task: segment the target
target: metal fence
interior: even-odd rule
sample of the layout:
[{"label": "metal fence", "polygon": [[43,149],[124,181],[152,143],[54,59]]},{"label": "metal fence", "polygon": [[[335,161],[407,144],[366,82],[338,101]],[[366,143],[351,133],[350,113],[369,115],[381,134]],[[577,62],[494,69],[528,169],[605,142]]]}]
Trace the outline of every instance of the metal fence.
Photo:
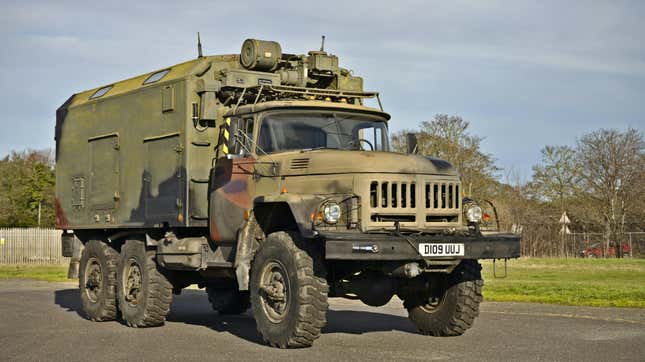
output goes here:
[{"label": "metal fence", "polygon": [[61,231],[53,229],[29,228],[0,228],[0,264],[37,264],[44,265],[69,264],[69,258],[62,257],[61,252]]},{"label": "metal fence", "polygon": [[[577,257],[581,256],[584,250],[586,255],[590,255],[594,257],[615,257],[615,253],[619,246],[617,242],[612,242],[608,246],[604,234],[600,233],[583,233],[575,232],[565,236],[565,240],[567,244],[567,250]],[[625,232],[620,235],[620,243],[622,243],[624,253],[624,257],[632,257],[641,258],[645,257],[645,232]]]},{"label": "metal fence", "polygon": [[[63,265],[69,263],[70,258],[62,257],[61,244],[61,231],[53,229],[27,228],[0,228],[0,264],[18,264]],[[606,241],[601,233],[572,233],[567,235],[561,236],[561,240],[550,242],[551,248],[547,248],[552,253],[538,253],[532,254],[525,250],[528,245],[523,245],[523,255],[542,256],[581,257],[581,252],[593,248],[601,247],[602,253],[597,257],[610,257],[606,253]],[[625,232],[621,241],[630,247],[625,252],[625,257],[645,257],[645,232]],[[530,243],[530,240],[524,240],[523,244]]]}]

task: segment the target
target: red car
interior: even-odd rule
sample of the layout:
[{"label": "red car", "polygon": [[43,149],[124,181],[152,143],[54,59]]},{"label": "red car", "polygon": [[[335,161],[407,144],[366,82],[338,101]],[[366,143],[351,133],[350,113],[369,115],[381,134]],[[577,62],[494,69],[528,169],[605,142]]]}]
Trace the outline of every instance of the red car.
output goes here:
[{"label": "red car", "polygon": [[[584,249],[579,252],[579,256],[587,258],[599,258],[603,256],[604,246],[602,243],[595,243]],[[605,256],[612,257],[616,255],[616,249],[614,244],[612,243],[609,247]],[[623,251],[623,255],[628,255],[630,251],[630,248],[628,244],[623,244],[622,247]]]}]

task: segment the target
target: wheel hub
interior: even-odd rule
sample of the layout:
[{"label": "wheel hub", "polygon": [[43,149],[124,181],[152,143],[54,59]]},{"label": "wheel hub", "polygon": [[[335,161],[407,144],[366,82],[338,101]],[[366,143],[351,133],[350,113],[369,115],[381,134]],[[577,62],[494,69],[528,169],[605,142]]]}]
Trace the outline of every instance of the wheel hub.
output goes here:
[{"label": "wheel hub", "polygon": [[261,275],[260,292],[260,298],[262,307],[268,319],[275,323],[281,322],[287,314],[290,301],[288,297],[289,293],[289,282],[286,271],[283,265],[276,261],[271,261],[265,266]]},{"label": "wheel hub", "polygon": [[127,302],[135,307],[138,303],[142,288],[142,276],[141,269],[138,263],[135,259],[129,259],[125,269],[123,285],[124,287],[124,295],[126,302]]},{"label": "wheel hub", "polygon": [[103,280],[101,267],[99,262],[97,258],[92,257],[88,260],[84,274],[85,276],[84,280],[85,292],[87,296],[90,301],[95,303],[99,300],[99,296],[102,286],[102,282]]}]

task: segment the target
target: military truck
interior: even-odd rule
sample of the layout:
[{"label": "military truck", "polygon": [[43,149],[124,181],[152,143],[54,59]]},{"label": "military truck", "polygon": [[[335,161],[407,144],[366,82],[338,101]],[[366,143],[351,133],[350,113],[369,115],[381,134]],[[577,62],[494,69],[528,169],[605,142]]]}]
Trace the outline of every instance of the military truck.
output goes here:
[{"label": "military truck", "polygon": [[359,299],[370,306],[382,306],[398,295],[420,333],[438,336],[460,335],[473,325],[482,296],[481,260],[519,257],[519,236],[481,231],[482,208],[475,201],[465,198],[457,170],[446,160],[391,152],[388,137],[389,115],[382,110],[379,93],[364,91],[362,78],[339,66],[339,58],[320,49],[304,55],[283,53],[278,42],[249,39],[243,42],[241,54],[204,56],[129,79],[72,95],[56,112],[56,219],[66,256],[71,256],[71,244],[78,239],[83,245],[79,271],[80,298],[85,315],[94,322],[121,319],[130,327],[150,327],[163,325],[173,296],[192,284],[205,288],[214,309],[222,314],[238,314],[250,308],[264,341],[279,348],[310,347],[325,325],[329,297]]}]

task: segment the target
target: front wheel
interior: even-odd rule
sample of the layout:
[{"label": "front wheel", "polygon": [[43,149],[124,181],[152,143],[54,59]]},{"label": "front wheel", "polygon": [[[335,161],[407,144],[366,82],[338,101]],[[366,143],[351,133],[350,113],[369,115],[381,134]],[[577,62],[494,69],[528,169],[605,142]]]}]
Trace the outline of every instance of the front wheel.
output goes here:
[{"label": "front wheel", "polygon": [[277,232],[269,235],[256,254],[252,264],[250,283],[251,306],[258,330],[266,341],[272,346],[282,348],[306,347],[312,345],[313,341],[318,338],[326,322],[328,287],[326,279],[314,273],[314,261],[308,253],[297,247],[290,234],[283,232]]},{"label": "front wheel", "polygon": [[471,327],[479,312],[479,305],[482,300],[482,293],[483,281],[481,275],[481,266],[476,260],[463,260],[449,276],[430,281],[430,290],[424,292],[419,296],[413,296],[405,299],[404,304],[411,320],[421,333],[436,336],[457,336],[462,334]]}]

